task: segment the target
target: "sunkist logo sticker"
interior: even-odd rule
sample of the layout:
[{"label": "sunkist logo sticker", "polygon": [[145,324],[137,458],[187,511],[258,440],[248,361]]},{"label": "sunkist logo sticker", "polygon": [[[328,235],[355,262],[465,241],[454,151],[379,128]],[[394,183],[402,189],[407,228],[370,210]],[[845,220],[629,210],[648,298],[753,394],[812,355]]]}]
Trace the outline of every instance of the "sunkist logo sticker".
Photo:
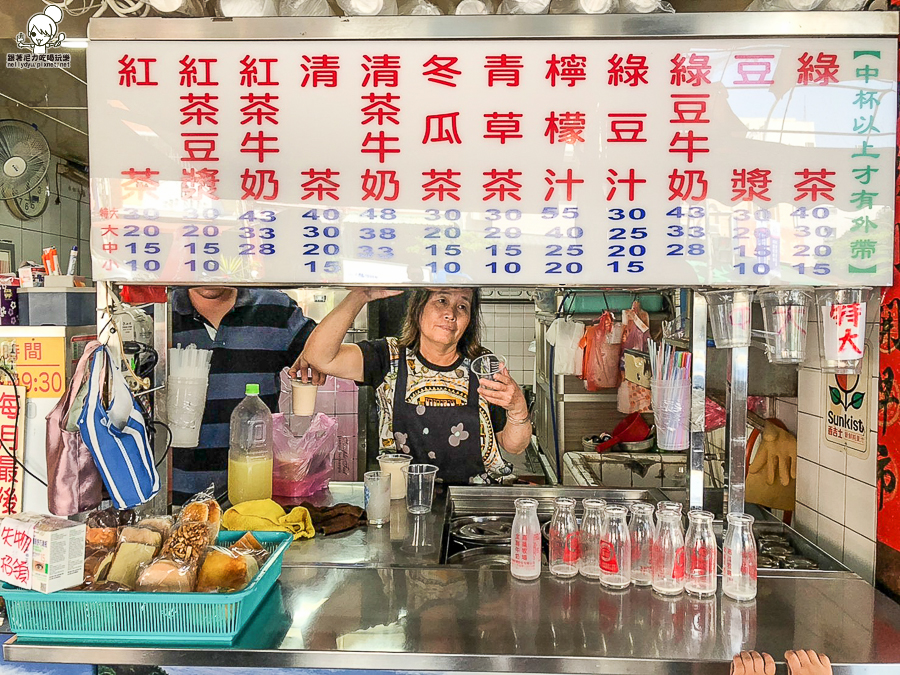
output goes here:
[{"label": "sunkist logo sticker", "polygon": [[68,53],[54,54],[47,53],[52,49],[61,47],[66,37],[65,33],[59,31],[59,25],[63,19],[63,11],[59,6],[50,5],[41,13],[32,15],[28,22],[25,33],[21,32],[16,35],[16,44],[19,49],[30,52],[30,54],[7,53],[7,67],[27,69],[32,68],[57,67],[69,68],[72,56]]}]

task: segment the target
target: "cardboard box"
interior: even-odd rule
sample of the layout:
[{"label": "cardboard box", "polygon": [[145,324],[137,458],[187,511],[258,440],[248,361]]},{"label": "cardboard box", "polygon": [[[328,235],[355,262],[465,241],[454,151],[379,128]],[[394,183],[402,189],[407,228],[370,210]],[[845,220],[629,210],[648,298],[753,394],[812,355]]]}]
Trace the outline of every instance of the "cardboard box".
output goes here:
[{"label": "cardboard box", "polygon": [[50,593],[79,585],[83,582],[84,570],[85,524],[51,516],[33,513],[25,513],[3,519],[0,523],[0,579],[16,586],[45,593]]}]

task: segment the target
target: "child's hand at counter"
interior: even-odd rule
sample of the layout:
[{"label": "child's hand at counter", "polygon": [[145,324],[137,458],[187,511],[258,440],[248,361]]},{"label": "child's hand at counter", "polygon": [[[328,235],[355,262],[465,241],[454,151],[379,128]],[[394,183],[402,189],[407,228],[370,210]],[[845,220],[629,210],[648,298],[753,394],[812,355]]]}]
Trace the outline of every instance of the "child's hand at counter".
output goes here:
[{"label": "child's hand at counter", "polygon": [[734,675],[775,675],[775,663],[773,658],[767,653],[761,653],[754,651],[743,651],[732,659],[731,672]]},{"label": "child's hand at counter", "polygon": [[819,654],[812,650],[790,650],[785,653],[785,659],[787,663],[789,675],[831,675],[832,669],[829,657],[823,654]]}]

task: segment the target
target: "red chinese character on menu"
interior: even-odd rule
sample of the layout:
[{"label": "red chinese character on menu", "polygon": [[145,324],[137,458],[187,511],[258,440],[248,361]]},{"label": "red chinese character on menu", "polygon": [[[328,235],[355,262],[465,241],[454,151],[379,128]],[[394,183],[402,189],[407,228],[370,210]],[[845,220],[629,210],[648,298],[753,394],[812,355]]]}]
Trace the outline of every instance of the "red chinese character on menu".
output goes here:
[{"label": "red chinese character on menu", "polygon": [[708,55],[691,53],[686,59],[684,55],[678,54],[671,60],[673,67],[670,72],[671,74],[671,84],[674,86],[688,85],[696,87],[711,83],[709,78],[711,70]]},{"label": "red chinese character on menu", "polygon": [[14,424],[2,424],[0,427],[0,442],[4,443],[10,450],[15,449],[17,438],[17,426]]},{"label": "red chinese character on menu", "polygon": [[642,84],[648,84],[647,75],[648,71],[647,60],[646,56],[629,54],[624,60],[618,54],[614,54],[608,61],[611,66],[608,71],[608,84],[614,86],[618,86],[622,84],[632,87],[636,87]]},{"label": "red chinese character on menu", "polygon": [[523,137],[520,131],[520,120],[524,115],[512,112],[506,113],[492,112],[484,115],[486,122],[486,132],[483,138],[499,140],[501,144],[505,144],[507,139],[517,139]]},{"label": "red chinese character on menu", "polygon": [[215,125],[219,123],[215,117],[219,110],[219,108],[211,102],[220,98],[209,93],[201,94],[190,93],[179,98],[187,102],[180,110],[183,116],[181,121],[181,125],[185,125],[193,122],[201,126],[205,121]]},{"label": "red chinese character on menu", "polygon": [[372,93],[362,96],[362,100],[369,102],[369,105],[363,107],[361,111],[365,117],[361,124],[367,124],[375,120],[378,126],[383,126],[386,121],[396,125],[400,124],[398,117],[400,112],[400,108],[392,103],[402,97],[389,92],[383,95],[379,95]]},{"label": "red chinese character on menu", "polygon": [[15,462],[12,456],[4,454],[0,456],[0,482],[6,483],[12,481],[16,473]]},{"label": "red chinese character on menu", "polygon": [[240,97],[242,101],[247,101],[247,105],[241,108],[240,112],[244,116],[240,123],[243,124],[253,123],[257,126],[261,126],[266,122],[277,125],[278,121],[275,116],[279,112],[279,108],[272,103],[280,98],[276,95],[267,92],[261,95],[251,93]]},{"label": "red chinese character on menu", "polygon": [[111,219],[118,218],[118,209],[113,207],[114,208],[102,207],[99,212],[100,217],[104,219]]},{"label": "red chinese character on menu", "polygon": [[103,227],[101,231],[101,236],[118,236],[118,229],[111,224],[107,223],[102,226]]},{"label": "red chinese character on menu", "polygon": [[549,187],[544,197],[545,202],[550,200],[554,194],[557,185],[564,185],[566,189],[566,194],[565,201],[570,202],[573,200],[573,195],[574,185],[584,183],[584,179],[577,179],[573,177],[572,169],[567,169],[565,177],[557,178],[556,174],[553,170],[547,169],[544,181],[549,185]]},{"label": "red chinese character on menu", "polygon": [[676,132],[671,141],[668,152],[673,153],[685,153],[687,157],[687,162],[692,163],[694,158],[694,154],[702,154],[711,152],[709,148],[697,147],[694,143],[707,142],[709,137],[695,136],[693,131],[691,130],[686,133]]},{"label": "red chinese character on menu", "polygon": [[461,142],[457,127],[457,123],[459,112],[426,115],[426,127],[423,139],[421,144],[444,142],[452,144],[460,144]]},{"label": "red chinese character on menu", "polygon": [[458,85],[453,81],[456,76],[462,73],[453,67],[457,64],[459,58],[451,56],[445,57],[434,55],[422,65],[424,69],[423,75],[428,81],[446,86],[453,87]]},{"label": "red chinese character on menu", "polygon": [[371,199],[378,201],[394,201],[398,198],[400,186],[396,171],[392,170],[379,170],[373,171],[367,168],[365,172],[361,177],[362,181],[363,201]]},{"label": "red chinese character on menu", "polygon": [[579,142],[584,143],[583,133],[586,125],[585,113],[579,112],[563,112],[558,114],[555,112],[551,112],[549,117],[545,118],[547,125],[544,136],[549,138],[550,144],[555,144],[556,142],[573,144]]},{"label": "red chinese character on menu", "polygon": [[522,186],[520,182],[515,179],[523,174],[512,169],[504,170],[491,169],[491,170],[482,174],[489,179],[483,186],[486,193],[482,201],[487,201],[496,198],[503,202],[507,196],[517,201],[522,201],[518,193]]},{"label": "red chinese character on menu", "polygon": [[669,188],[670,194],[668,201],[680,200],[685,201],[701,201],[705,200],[708,189],[708,182],[705,177],[705,172],[701,170],[686,170],[682,172],[675,168],[669,176]]},{"label": "red chinese character on menu", "polygon": [[103,251],[109,253],[113,253],[117,251],[119,247],[116,243],[108,241],[104,241],[101,247]]},{"label": "red chinese character on menu", "polygon": [[558,57],[556,54],[552,54],[551,58],[546,61],[549,66],[544,78],[548,80],[554,88],[559,80],[566,82],[568,87],[574,87],[577,82],[586,80],[586,56],[571,55]]},{"label": "red chinese character on menu", "polygon": [[216,149],[216,144],[218,133],[194,132],[192,133],[182,133],[183,143],[187,156],[180,158],[184,162],[218,162],[220,158],[212,156]]},{"label": "red chinese character on menu", "polygon": [[[217,59],[211,58],[207,58],[195,59],[189,55],[185,55],[178,63],[183,67],[179,72],[180,78],[180,86],[186,87],[201,86],[218,86],[219,83],[211,80],[211,68],[212,64],[217,62]],[[198,72],[198,63],[203,73]]]},{"label": "red chinese character on menu", "polygon": [[188,200],[196,200],[207,198],[214,200],[219,199],[216,193],[218,181],[218,170],[205,168],[197,169],[189,168],[191,169],[184,168],[182,176],[182,198]]},{"label": "red chinese character on menu", "polygon": [[707,104],[708,94],[670,94],[673,101],[673,111],[676,115],[676,119],[670,119],[669,123],[686,124],[701,124],[710,123],[710,119],[704,119],[703,116],[707,111]]},{"label": "red chinese character on menu", "polygon": [[773,84],[774,80],[769,77],[772,73],[774,68],[772,61],[776,56],[773,54],[743,55],[739,54],[734,57],[737,62],[737,70],[740,80],[734,80],[732,84],[741,85],[766,85]]},{"label": "red chinese character on menu", "polygon": [[428,179],[422,186],[426,193],[422,201],[427,201],[435,197],[442,202],[445,197],[457,201],[461,201],[457,193],[461,186],[454,178],[460,176],[460,172],[449,169],[442,171],[432,169],[421,174]]},{"label": "red chinese character on menu", "polygon": [[[17,413],[19,404],[16,395],[5,393],[0,396],[0,416],[12,419],[14,419]],[[26,356],[26,360],[41,361],[41,343],[26,343],[26,349],[32,344],[32,356]],[[34,345],[36,345],[36,351]]]},{"label": "red chinese character on menu", "polygon": [[[25,342],[24,347],[24,361],[40,361],[42,358],[42,342]],[[0,414],[4,414],[2,404],[2,400],[0,400]],[[4,397],[9,396],[15,400],[13,396],[3,394]]]},{"label": "red chinese character on menu", "polygon": [[305,73],[300,87],[312,86],[314,88],[321,86],[324,88],[332,88],[337,87],[338,82],[339,62],[339,56],[321,55],[313,56],[303,55],[302,58],[301,68]]},{"label": "red chinese character on menu", "polygon": [[107,258],[103,262],[101,266],[103,270],[107,271],[111,271],[120,269],[120,265],[115,261],[111,259]]},{"label": "red chinese character on menu", "polygon": [[757,199],[763,201],[771,201],[767,194],[771,180],[771,170],[755,168],[751,169],[733,170],[732,186],[733,196],[731,201],[752,201]]},{"label": "red chinese character on menu", "polygon": [[264,169],[259,169],[253,170],[246,168],[241,176],[242,200],[252,199],[269,201],[274,200],[278,197],[279,187],[279,183],[274,170]]},{"label": "red chinese character on menu", "polygon": [[799,66],[797,70],[798,74],[798,84],[802,85],[817,84],[822,86],[838,82],[837,75],[839,68],[836,54],[825,54],[820,52],[813,63],[813,57],[807,51],[804,54],[798,58]]},{"label": "red chinese character on menu", "polygon": [[134,196],[143,199],[145,195],[153,198],[157,197],[155,189],[159,186],[159,182],[152,177],[160,175],[158,171],[154,171],[149,168],[141,169],[131,168],[120,173],[127,178],[122,183],[122,199],[126,200]]},{"label": "red chinese character on menu", "polygon": [[640,136],[644,129],[644,119],[648,115],[645,113],[609,113],[610,123],[610,130],[613,136],[608,139],[608,142],[647,142],[648,139]]},{"label": "red chinese character on menu", "polygon": [[821,197],[830,201],[834,201],[831,191],[835,188],[835,184],[827,179],[828,177],[836,175],[836,172],[823,169],[818,170],[804,169],[794,174],[802,178],[793,186],[798,192],[793,201],[799,201],[808,198],[815,203]]},{"label": "red chinese character on menu", "polygon": [[384,54],[372,56],[364,54],[362,67],[365,73],[362,83],[363,87],[371,86],[373,88],[381,86],[388,87],[397,87],[399,83],[400,56],[396,56]]},{"label": "red chinese character on menu", "polygon": [[340,187],[339,183],[332,179],[341,173],[328,168],[322,171],[317,171],[311,168],[307,171],[301,172],[301,175],[310,178],[301,184],[301,188],[305,191],[301,198],[303,201],[313,198],[319,202],[325,201],[326,197],[337,202],[339,199],[337,191]]},{"label": "red chinese character on menu", "polygon": [[648,183],[646,179],[637,178],[634,169],[629,169],[628,177],[618,178],[618,173],[612,169],[607,169],[607,181],[611,187],[608,191],[606,197],[607,201],[612,201],[616,194],[618,185],[628,185],[628,201],[635,202],[636,185]]},{"label": "red chinese character on menu", "polygon": [[486,63],[484,67],[488,72],[488,86],[492,87],[496,84],[504,84],[508,87],[515,87],[519,86],[520,78],[520,72],[523,67],[521,56],[515,56],[504,54],[496,56],[486,56]]},{"label": "red chinese character on menu", "polygon": [[858,330],[855,334],[849,327],[845,332],[844,335],[839,338],[839,342],[838,349],[839,353],[843,353],[849,345],[856,353],[861,355],[863,353],[856,343],[859,336]]},{"label": "red chinese character on menu", "polygon": [[378,134],[367,133],[362,145],[361,153],[366,154],[377,154],[379,158],[379,163],[384,163],[386,154],[400,154],[400,148],[390,148],[386,144],[400,141],[398,137],[394,137],[386,136],[384,131],[379,131]]},{"label": "red chinese character on menu", "polygon": [[845,322],[855,327],[859,327],[861,315],[861,307],[859,303],[851,303],[849,304],[832,304],[829,311],[830,317],[835,321],[838,326],[842,326]]},{"label": "red chinese character on menu", "polygon": [[[150,79],[151,75],[151,64],[158,60],[154,58],[133,58],[126,54],[117,62],[123,67],[118,71],[119,77],[119,85],[127,87],[136,86],[158,86],[159,83]],[[140,64],[140,68],[134,64]]]},{"label": "red chinese character on menu", "polygon": [[246,133],[241,143],[240,153],[257,154],[257,161],[261,163],[265,162],[266,154],[277,153],[281,151],[276,147],[269,147],[268,144],[277,142],[279,137],[273,137],[265,136],[262,131],[258,131],[255,135],[250,132]]},{"label": "red chinese character on menu", "polygon": [[280,82],[272,80],[272,65],[278,61],[274,58],[265,58],[257,59],[247,55],[239,62],[243,67],[240,72],[241,77],[240,86],[252,87],[255,86],[277,86]]}]

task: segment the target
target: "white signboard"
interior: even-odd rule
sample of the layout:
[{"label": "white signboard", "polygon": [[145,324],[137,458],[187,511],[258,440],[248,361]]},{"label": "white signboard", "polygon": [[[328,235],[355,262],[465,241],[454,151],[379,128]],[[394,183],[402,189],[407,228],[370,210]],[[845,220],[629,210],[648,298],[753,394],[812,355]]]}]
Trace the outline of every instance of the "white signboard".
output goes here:
[{"label": "white signboard", "polygon": [[130,41],[92,43],[88,53],[94,275],[102,280],[170,283],[581,284],[589,285],[766,284],[877,285],[891,282],[897,53],[895,38],[691,39],[680,40]]},{"label": "white signboard", "polygon": [[[825,412],[822,431],[824,443],[831,448],[863,459],[868,457],[870,430],[867,423],[871,418],[869,411],[869,376],[839,375],[826,373],[823,395],[823,408]],[[865,358],[862,372],[868,373],[868,357]]]}]

